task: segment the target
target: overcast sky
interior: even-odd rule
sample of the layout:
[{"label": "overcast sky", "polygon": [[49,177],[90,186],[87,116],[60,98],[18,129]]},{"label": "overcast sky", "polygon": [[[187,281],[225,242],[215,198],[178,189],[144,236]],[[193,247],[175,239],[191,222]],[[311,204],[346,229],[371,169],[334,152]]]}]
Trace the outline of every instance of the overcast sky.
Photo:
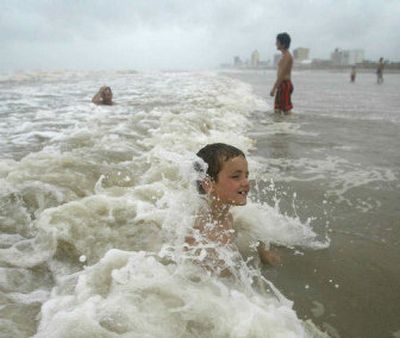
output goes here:
[{"label": "overcast sky", "polygon": [[235,54],[246,60],[255,48],[260,52],[262,60],[272,59],[275,49],[275,38],[277,33],[287,31],[292,37],[291,49],[302,46],[310,48],[310,58],[328,58],[335,47],[346,49],[364,49],[366,59],[375,60],[381,56],[392,61],[400,61],[400,0],[129,0],[52,0],[0,0],[0,71],[48,69],[131,69],[143,70],[166,69],[200,69],[215,68],[221,63],[231,63]]}]

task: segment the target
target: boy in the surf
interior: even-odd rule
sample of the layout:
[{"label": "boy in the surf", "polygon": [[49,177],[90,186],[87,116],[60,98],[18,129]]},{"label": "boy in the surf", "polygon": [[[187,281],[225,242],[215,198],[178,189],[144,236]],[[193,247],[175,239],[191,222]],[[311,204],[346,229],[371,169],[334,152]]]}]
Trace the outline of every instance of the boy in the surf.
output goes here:
[{"label": "boy in the surf", "polygon": [[293,91],[293,86],[291,80],[291,73],[293,62],[292,56],[288,50],[289,49],[291,40],[289,35],[286,33],[281,33],[277,35],[276,41],[276,45],[277,49],[281,51],[282,56],[278,64],[277,74],[277,78],[270,92],[271,97],[275,96],[275,105],[274,103],[275,112],[278,113],[290,114],[291,110],[293,107],[291,100],[291,95]]},{"label": "boy in the surf", "polygon": [[[194,228],[200,235],[202,243],[211,243],[217,245],[234,247],[234,243],[235,232],[233,228],[233,218],[230,212],[230,207],[245,205],[247,202],[247,197],[250,188],[248,177],[248,164],[245,156],[243,152],[237,148],[223,143],[214,143],[203,147],[197,154],[207,165],[207,169],[204,178],[198,182],[198,189],[200,193],[206,195],[207,202],[199,212],[195,221]],[[280,257],[276,254],[266,249],[265,243],[259,241],[257,247],[257,251],[262,262],[267,264],[276,265],[280,263]],[[199,240],[192,235],[186,237],[186,243],[192,246],[197,244]],[[229,270],[225,267],[220,274],[225,275],[229,274]],[[204,173],[201,165],[198,163],[197,170]],[[208,255],[213,256],[215,252],[209,250]],[[218,264],[223,266],[225,264],[219,260]]]}]

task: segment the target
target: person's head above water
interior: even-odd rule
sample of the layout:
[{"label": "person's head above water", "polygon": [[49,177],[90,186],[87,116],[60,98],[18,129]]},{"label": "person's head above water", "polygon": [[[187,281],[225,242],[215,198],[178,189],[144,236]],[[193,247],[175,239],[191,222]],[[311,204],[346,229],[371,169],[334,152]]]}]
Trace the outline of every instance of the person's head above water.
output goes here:
[{"label": "person's head above water", "polygon": [[99,105],[111,105],[115,102],[112,101],[113,98],[113,94],[111,88],[108,86],[102,86],[96,94],[92,99],[92,102]]},{"label": "person's head above water", "polygon": [[107,86],[104,86],[101,95],[104,104],[108,104],[112,103],[112,99],[113,95],[111,88]]},{"label": "person's head above water", "polygon": [[291,39],[288,33],[284,32],[283,33],[279,33],[276,38],[276,42],[278,50],[279,49],[283,48],[285,49],[289,49],[291,41]]},{"label": "person's head above water", "polygon": [[[202,194],[206,194],[226,204],[239,205],[244,205],[247,201],[247,195],[249,191],[248,172],[248,166],[246,158],[243,152],[239,149],[233,146],[222,143],[214,143],[206,146],[199,150],[197,154],[207,165],[206,177],[198,182],[198,191]],[[196,163],[194,168],[198,171],[204,173],[203,167],[200,163]]]}]

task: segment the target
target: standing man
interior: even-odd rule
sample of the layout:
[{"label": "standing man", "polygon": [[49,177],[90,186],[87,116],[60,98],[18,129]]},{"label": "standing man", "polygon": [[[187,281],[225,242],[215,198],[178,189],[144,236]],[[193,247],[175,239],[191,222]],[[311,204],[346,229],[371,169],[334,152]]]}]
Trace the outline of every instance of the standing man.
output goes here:
[{"label": "standing man", "polygon": [[382,56],[379,60],[379,61],[376,72],[377,74],[377,82],[378,84],[382,84],[383,82],[383,74],[384,64]]},{"label": "standing man", "polygon": [[276,45],[277,49],[281,51],[282,56],[278,64],[277,74],[277,78],[272,89],[270,93],[271,97],[275,96],[275,103],[274,105],[276,114],[277,113],[291,114],[290,113],[293,106],[291,102],[291,95],[293,91],[293,86],[291,80],[291,73],[293,62],[292,56],[288,50],[289,49],[291,40],[289,35],[286,33],[281,33],[277,35],[276,41]]}]

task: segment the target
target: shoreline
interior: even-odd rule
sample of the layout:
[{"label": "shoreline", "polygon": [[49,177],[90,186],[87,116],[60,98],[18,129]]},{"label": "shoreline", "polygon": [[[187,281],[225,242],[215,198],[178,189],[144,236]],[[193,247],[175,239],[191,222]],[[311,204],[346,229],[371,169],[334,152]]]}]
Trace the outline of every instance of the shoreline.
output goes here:
[{"label": "shoreline", "polygon": [[[340,67],[328,67],[330,68],[324,67],[299,67],[294,64],[293,71],[313,71],[317,72],[324,71],[334,73],[348,73],[352,66]],[[265,68],[237,68],[231,67],[233,68],[221,68],[217,71],[224,72],[234,72],[251,73],[255,73],[267,71],[276,71],[276,68],[271,67]],[[356,70],[360,73],[376,73],[376,68],[368,67],[357,67]],[[384,70],[384,74],[400,74],[400,69],[394,68],[396,69],[386,68]]]},{"label": "shoreline", "polygon": [[[337,73],[341,72],[346,73],[353,67],[353,65],[343,66],[334,66],[312,65],[307,65],[293,64],[293,71],[325,71]],[[276,67],[245,67],[241,68],[237,67],[220,67],[219,69],[220,71],[252,73],[253,72],[276,71]],[[357,72],[368,73],[376,73],[376,67],[375,63],[370,65],[356,65]],[[397,64],[392,66],[390,64],[386,65],[383,74],[396,74],[400,73],[400,68]]]}]

